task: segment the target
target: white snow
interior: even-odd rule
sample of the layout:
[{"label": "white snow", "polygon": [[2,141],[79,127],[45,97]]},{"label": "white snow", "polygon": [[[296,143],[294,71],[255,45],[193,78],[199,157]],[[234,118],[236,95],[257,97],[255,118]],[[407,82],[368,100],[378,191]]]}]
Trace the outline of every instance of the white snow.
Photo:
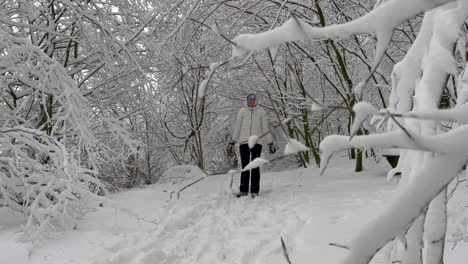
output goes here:
[{"label": "white snow", "polygon": [[361,82],[353,88],[353,91],[359,98],[362,97],[362,91],[364,87],[366,84],[365,82]]},{"label": "white snow", "polygon": [[288,138],[288,142],[285,147],[284,151],[284,155],[295,154],[300,152],[307,151],[310,149],[300,142],[294,139],[290,138],[289,140]]},{"label": "white snow", "polygon": [[209,79],[204,79],[200,84],[199,86],[198,97],[201,98],[205,96],[205,92],[208,85],[208,83]]},{"label": "white snow", "polygon": [[294,117],[289,117],[285,119],[282,121],[282,124],[285,125],[289,123],[293,118]]},{"label": "white snow", "polygon": [[268,160],[261,158],[256,158],[252,161],[246,166],[242,169],[242,171],[246,171],[260,167],[269,162],[268,161]]},{"label": "white snow", "polygon": [[224,188],[225,192],[229,194],[235,194],[237,191],[235,187],[234,189],[234,178],[238,171],[236,170],[229,170],[226,176],[226,180],[224,184],[225,187]]},{"label": "white snow", "polygon": [[253,135],[249,137],[248,141],[248,145],[250,149],[253,149],[257,142],[259,138],[257,135]]},{"label": "white snow", "polygon": [[315,102],[314,101],[311,105],[311,111],[319,111],[324,109],[325,108],[321,105]]},{"label": "white snow", "polygon": [[376,114],[380,112],[373,106],[370,103],[366,102],[359,102],[354,105],[353,110],[355,113],[355,119],[351,129],[351,135],[354,135],[359,129],[363,121],[370,118],[371,116]]},{"label": "white snow", "polygon": [[215,34],[219,35],[219,36],[223,35],[221,33],[221,31],[217,23],[214,23],[211,27],[211,28]]},{"label": "white snow", "polygon": [[210,66],[210,71],[213,72],[217,70],[222,64],[222,62],[213,62],[215,63],[211,63]]},{"label": "white snow", "polygon": [[[388,164],[366,165],[367,171],[357,174],[352,172],[353,162],[342,158],[334,158],[324,177],[318,177],[318,168],[266,173],[262,174],[260,197],[253,199],[249,197],[238,199],[224,193],[225,175],[210,176],[185,191],[179,200],[169,200],[169,196],[165,191],[173,183],[159,184],[135,189],[111,195],[110,199],[125,211],[106,206],[85,216],[79,223],[76,230],[66,231],[61,236],[40,242],[33,248],[31,244],[16,242],[24,217],[4,208],[0,209],[0,263],[37,264],[91,263],[96,264],[167,264],[258,263],[281,264],[287,263],[282,254],[280,236],[284,238],[292,263],[299,264],[314,262],[332,264],[343,258],[348,250],[328,244],[349,245],[350,239],[383,209],[393,197],[395,186],[385,181],[385,173],[389,168]],[[449,208],[449,213],[458,215],[448,229],[453,233],[463,224],[459,209],[464,207],[468,192],[467,187],[461,186]],[[446,251],[446,264],[461,264],[468,256],[467,243],[459,242],[455,249]],[[234,186],[238,186],[239,175],[234,176]],[[372,263],[382,263],[380,255]],[[448,243],[448,249],[454,244]]]},{"label": "white snow", "polygon": [[270,48],[269,49],[270,53],[273,60],[275,60],[278,54],[280,46],[275,46]]}]

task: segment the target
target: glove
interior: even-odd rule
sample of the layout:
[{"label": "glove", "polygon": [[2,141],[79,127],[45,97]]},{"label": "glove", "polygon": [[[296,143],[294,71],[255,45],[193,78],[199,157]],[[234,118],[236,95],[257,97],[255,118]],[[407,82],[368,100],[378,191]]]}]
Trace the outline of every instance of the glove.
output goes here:
[{"label": "glove", "polygon": [[274,154],[276,151],[276,149],[274,145],[272,144],[274,143],[270,143],[269,146],[269,150],[270,154]]},{"label": "glove", "polygon": [[235,143],[234,141],[230,141],[228,145],[226,146],[226,150],[227,156],[231,156],[235,155],[235,151],[234,149]]}]

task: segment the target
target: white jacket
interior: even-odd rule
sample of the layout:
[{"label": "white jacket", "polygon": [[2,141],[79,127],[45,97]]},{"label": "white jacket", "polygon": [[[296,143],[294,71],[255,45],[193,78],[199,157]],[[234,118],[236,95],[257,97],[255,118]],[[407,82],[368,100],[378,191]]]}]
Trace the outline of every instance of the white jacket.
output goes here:
[{"label": "white jacket", "polygon": [[234,130],[233,135],[233,141],[238,143],[243,144],[247,143],[250,136],[255,135],[259,137],[264,136],[257,141],[258,144],[262,144],[266,143],[268,144],[273,143],[273,139],[272,135],[269,131],[268,118],[265,111],[260,107],[259,106],[252,108],[244,107],[240,109],[238,113]]}]

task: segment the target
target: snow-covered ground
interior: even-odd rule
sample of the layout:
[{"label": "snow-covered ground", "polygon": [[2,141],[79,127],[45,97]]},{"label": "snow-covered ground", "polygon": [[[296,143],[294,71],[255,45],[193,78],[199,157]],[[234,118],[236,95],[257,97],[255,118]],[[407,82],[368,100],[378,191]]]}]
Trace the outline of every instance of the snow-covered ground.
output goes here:
[{"label": "snow-covered ground", "polygon": [[[332,243],[344,245],[373,217],[390,201],[396,186],[384,180],[388,167],[387,163],[368,164],[366,171],[352,174],[353,163],[339,158],[333,160],[324,176],[320,176],[317,168],[266,173],[262,174],[260,197],[254,199],[247,197],[238,199],[224,192],[228,175],[210,176],[182,192],[179,200],[174,198],[169,201],[168,191],[175,188],[170,185],[155,185],[126,191],[112,195],[113,207],[105,206],[96,212],[86,215],[75,230],[68,231],[34,245],[17,242],[24,217],[0,207],[0,263],[62,264],[67,263],[125,264],[134,263],[168,263],[236,263],[287,263],[283,255],[280,237],[284,238],[292,263],[337,263],[346,254],[346,249],[328,245]],[[449,243],[446,255],[447,264],[464,263],[468,256],[466,244],[460,244],[452,251]],[[459,207],[464,207],[466,199],[455,195],[451,213],[455,215]],[[380,263],[379,257],[373,262]]]}]

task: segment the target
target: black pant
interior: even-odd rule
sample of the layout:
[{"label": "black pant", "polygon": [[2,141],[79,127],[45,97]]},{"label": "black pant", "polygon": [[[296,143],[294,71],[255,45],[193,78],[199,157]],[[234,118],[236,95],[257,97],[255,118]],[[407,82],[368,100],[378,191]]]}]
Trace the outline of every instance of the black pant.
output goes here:
[{"label": "black pant", "polygon": [[[260,188],[260,168],[256,168],[249,171],[245,171],[241,173],[241,181],[239,191],[247,193],[249,190],[249,180],[251,181],[250,192],[253,193],[258,193]],[[241,164],[243,168],[249,164],[253,160],[261,156],[262,145],[258,144],[255,145],[254,148],[250,149],[249,148],[248,144],[241,144],[240,147]]]}]

